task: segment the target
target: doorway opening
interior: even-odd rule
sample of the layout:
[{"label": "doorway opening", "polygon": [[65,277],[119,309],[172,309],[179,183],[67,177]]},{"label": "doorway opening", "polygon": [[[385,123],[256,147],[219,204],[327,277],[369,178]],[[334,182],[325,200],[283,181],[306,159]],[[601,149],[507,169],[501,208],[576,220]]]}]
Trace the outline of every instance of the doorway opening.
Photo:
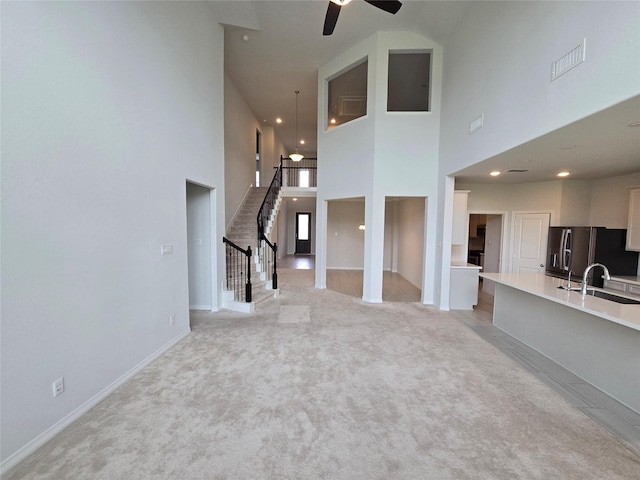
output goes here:
[{"label": "doorway opening", "polygon": [[[505,230],[504,222],[506,217],[506,212],[492,212],[478,212],[470,213],[469,218],[468,247],[468,263],[481,266],[482,272],[493,273],[499,273],[503,271],[504,260],[503,241]],[[481,279],[479,286],[480,290],[491,295],[495,294],[495,282]]]},{"label": "doorway opening", "polygon": [[212,189],[192,183],[186,182],[187,232],[188,278],[189,302],[189,310],[212,310],[214,304],[212,282],[212,236],[211,201]]},{"label": "doorway opening", "polygon": [[385,197],[385,218],[382,301],[397,302],[419,302],[422,298],[426,216],[427,197]]},{"label": "doorway opening", "polygon": [[311,212],[296,212],[296,218],[295,237],[296,241],[295,248],[295,254],[311,254]]}]

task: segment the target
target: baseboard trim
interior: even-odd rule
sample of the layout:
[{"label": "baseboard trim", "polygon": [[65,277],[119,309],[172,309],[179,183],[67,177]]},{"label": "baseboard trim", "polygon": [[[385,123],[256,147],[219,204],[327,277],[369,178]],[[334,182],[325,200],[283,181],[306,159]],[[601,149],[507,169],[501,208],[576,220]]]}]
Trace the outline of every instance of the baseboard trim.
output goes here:
[{"label": "baseboard trim", "polygon": [[212,305],[190,305],[189,308],[191,310],[197,310],[212,311]]},{"label": "baseboard trim", "polygon": [[145,367],[158,358],[190,333],[190,329],[188,328],[142,361],[77,408],[11,455],[4,461],[0,465],[0,479],[13,468],[30,455],[36,451],[96,405],[107,397],[122,385],[138,373]]}]

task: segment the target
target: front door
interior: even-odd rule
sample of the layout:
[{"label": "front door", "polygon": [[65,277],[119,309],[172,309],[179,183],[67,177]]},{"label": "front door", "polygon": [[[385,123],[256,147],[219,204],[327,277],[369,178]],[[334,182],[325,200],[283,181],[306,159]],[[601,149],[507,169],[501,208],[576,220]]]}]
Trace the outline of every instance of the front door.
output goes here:
[{"label": "front door", "polygon": [[547,240],[550,221],[550,216],[547,212],[542,214],[536,213],[519,213],[515,215],[515,224],[513,244],[513,257],[512,272],[517,273],[537,273],[544,274],[547,248]]},{"label": "front door", "polygon": [[311,254],[311,213],[306,213],[296,212],[296,243],[295,254]]}]

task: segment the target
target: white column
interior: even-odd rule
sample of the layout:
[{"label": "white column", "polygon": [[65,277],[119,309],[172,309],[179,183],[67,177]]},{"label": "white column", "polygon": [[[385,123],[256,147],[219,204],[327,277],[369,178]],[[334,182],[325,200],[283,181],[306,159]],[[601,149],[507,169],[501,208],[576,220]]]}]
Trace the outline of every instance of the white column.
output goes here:
[{"label": "white column", "polygon": [[317,199],[316,204],[316,244],[315,257],[316,255],[315,266],[315,288],[326,289],[326,272],[327,250],[327,216],[328,204],[326,200],[321,199]]},{"label": "white column", "polygon": [[383,195],[372,195],[365,198],[365,241],[363,295],[363,301],[371,303],[382,303],[383,274],[384,248],[385,199]]}]

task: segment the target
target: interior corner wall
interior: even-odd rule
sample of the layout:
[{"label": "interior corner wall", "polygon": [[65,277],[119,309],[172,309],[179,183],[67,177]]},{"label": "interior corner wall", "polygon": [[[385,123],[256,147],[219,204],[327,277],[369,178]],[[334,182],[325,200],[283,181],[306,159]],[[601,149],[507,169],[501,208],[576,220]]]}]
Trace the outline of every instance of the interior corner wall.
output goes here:
[{"label": "interior corner wall", "polygon": [[[24,458],[190,331],[186,217],[186,179],[214,190],[214,234],[224,227],[224,32],[207,3],[139,2],[3,2],[0,33],[2,71],[1,218],[2,266],[0,372],[0,437],[2,470]],[[220,259],[222,248],[215,253],[214,284],[224,277]],[[51,382],[64,376],[65,392],[54,399]],[[161,245],[172,245],[173,254],[161,255]]]},{"label": "interior corner wall", "polygon": [[589,215],[589,224],[596,226],[605,226],[609,228],[627,228],[629,207],[630,188],[635,187],[640,187],[640,172],[631,174],[612,177],[592,181],[590,210]]},{"label": "interior corner wall", "polygon": [[398,225],[397,268],[397,273],[421,290],[423,286],[423,275],[425,236],[425,199],[417,197],[402,199],[397,202],[396,215],[396,220]]},{"label": "interior corner wall", "polygon": [[592,185],[592,181],[568,180],[562,180],[561,201],[559,216],[557,223],[561,225],[589,225]]},{"label": "interior corner wall", "polygon": [[224,173],[226,191],[225,230],[229,228],[249,189],[255,185],[256,159],[256,132],[262,129],[260,123],[228,75],[225,75],[225,101],[224,105],[225,115],[225,175]]},{"label": "interior corner wall", "polygon": [[364,199],[352,199],[348,200],[337,200],[328,202],[327,213],[327,269],[360,270],[364,269],[364,231],[359,229],[359,225],[364,223],[365,213],[365,204]]}]

